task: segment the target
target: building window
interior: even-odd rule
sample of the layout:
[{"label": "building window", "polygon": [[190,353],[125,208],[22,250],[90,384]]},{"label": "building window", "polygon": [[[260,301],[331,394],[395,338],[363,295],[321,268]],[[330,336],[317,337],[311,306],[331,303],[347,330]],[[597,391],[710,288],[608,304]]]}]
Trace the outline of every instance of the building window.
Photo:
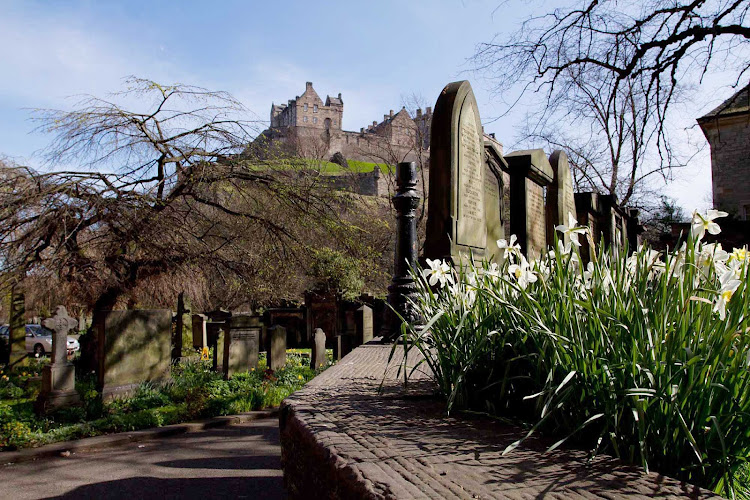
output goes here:
[{"label": "building window", "polygon": [[317,117],[313,117],[313,123],[317,123],[318,122],[318,118]]},{"label": "building window", "polygon": [[316,103],[313,107],[313,112],[316,113],[318,112],[318,106]]},{"label": "building window", "polygon": [[304,105],[304,111],[307,112],[308,110],[308,105],[306,102]]},{"label": "building window", "polygon": [[303,117],[303,122],[306,122],[304,123],[308,122],[308,117],[306,116]]}]

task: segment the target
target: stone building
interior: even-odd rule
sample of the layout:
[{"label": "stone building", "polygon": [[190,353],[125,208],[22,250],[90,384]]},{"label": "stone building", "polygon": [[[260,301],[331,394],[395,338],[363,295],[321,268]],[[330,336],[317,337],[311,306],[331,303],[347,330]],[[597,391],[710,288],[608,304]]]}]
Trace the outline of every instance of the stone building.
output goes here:
[{"label": "stone building", "polygon": [[280,105],[272,104],[270,115],[270,127],[260,135],[258,141],[282,150],[286,153],[306,158],[330,160],[337,151],[347,159],[378,163],[394,164],[400,161],[418,161],[425,166],[429,155],[429,135],[432,110],[428,107],[423,113],[420,108],[413,119],[405,108],[395,113],[391,109],[381,122],[375,121],[358,132],[342,130],[344,103],[340,92],[337,97],[327,96],[324,102],[314,89],[312,82],[307,82],[304,93]]},{"label": "stone building", "polygon": [[713,200],[714,207],[728,212],[735,220],[750,221],[750,165],[747,160],[750,155],[750,85],[748,85],[710,112],[697,120],[710,145],[711,153]]}]

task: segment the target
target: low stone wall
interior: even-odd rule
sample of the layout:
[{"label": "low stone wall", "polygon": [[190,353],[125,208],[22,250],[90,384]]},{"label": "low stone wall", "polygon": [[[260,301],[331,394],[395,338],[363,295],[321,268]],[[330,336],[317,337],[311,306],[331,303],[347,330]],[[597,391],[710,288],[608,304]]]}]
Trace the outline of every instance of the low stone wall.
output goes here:
[{"label": "low stone wall", "polygon": [[559,450],[547,454],[543,453],[550,443],[537,439],[531,439],[504,457],[501,451],[522,436],[522,430],[485,418],[445,417],[443,402],[434,397],[429,375],[420,370],[404,390],[397,368],[403,360],[398,349],[385,373],[392,347],[371,343],[356,349],[282,403],[280,418],[282,457],[285,485],[291,498],[370,498],[374,499],[461,498],[706,498],[714,496],[708,491],[653,473],[647,475],[637,468],[624,465],[610,457],[602,456],[587,465],[585,451]]}]

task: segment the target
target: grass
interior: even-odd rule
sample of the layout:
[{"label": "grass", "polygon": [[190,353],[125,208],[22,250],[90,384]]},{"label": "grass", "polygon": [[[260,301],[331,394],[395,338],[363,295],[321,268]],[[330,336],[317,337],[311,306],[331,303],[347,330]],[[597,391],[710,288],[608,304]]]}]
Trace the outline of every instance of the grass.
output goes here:
[{"label": "grass", "polygon": [[44,417],[35,416],[32,407],[40,387],[39,370],[34,371],[27,367],[4,371],[0,376],[0,449],[9,450],[38,446],[50,443],[99,435],[155,427],[215,416],[232,414],[278,406],[282,400],[300,388],[318,373],[309,367],[309,352],[306,356],[303,350],[289,350],[286,365],[283,369],[272,371],[266,369],[265,353],[262,352],[258,370],[237,374],[228,381],[210,369],[210,362],[191,362],[173,366],[171,381],[159,386],[148,383],[141,384],[132,396],[104,403],[92,379],[77,380],[76,387],[82,399],[82,405],[60,410]]}]

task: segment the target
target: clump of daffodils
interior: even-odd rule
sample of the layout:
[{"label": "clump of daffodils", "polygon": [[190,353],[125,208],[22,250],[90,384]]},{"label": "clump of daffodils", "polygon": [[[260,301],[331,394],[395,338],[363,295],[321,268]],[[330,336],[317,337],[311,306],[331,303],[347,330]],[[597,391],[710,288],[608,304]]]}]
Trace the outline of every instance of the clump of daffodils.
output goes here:
[{"label": "clump of daffodils", "polygon": [[[412,304],[424,320],[424,326],[407,325],[404,330],[405,348],[418,350],[431,369],[450,409],[457,406],[521,419],[530,432],[553,432],[558,446],[570,438],[591,446],[592,454],[601,451],[730,496],[743,489],[735,481],[750,454],[750,280],[748,248],[725,249],[718,243],[705,243],[706,233],[716,235],[722,230],[716,221],[728,214],[715,210],[693,214],[690,231],[681,247],[660,253],[645,245],[635,249],[604,248],[596,244],[590,230],[569,214],[567,224],[556,226],[558,237],[552,247],[534,259],[523,254],[515,236],[498,241],[498,262],[478,262],[469,255],[457,266],[441,260],[427,260],[427,267],[415,275],[419,292]],[[590,261],[580,258],[581,238],[588,240]]]},{"label": "clump of daffodils", "polygon": [[[496,263],[469,264],[467,269],[453,268],[447,261],[427,259],[427,268],[421,272],[429,287],[443,288],[459,302],[464,303],[475,295],[477,287],[490,284],[500,296],[511,297],[520,289],[533,293],[528,287],[538,281],[541,288],[559,262],[563,262],[565,277],[576,292],[576,299],[585,299],[591,290],[596,289],[608,294],[615,284],[613,277],[619,273],[612,267],[624,264],[625,273],[620,273],[618,284],[626,292],[638,273],[644,273],[651,282],[667,272],[671,280],[684,280],[686,268],[700,270],[692,277],[694,288],[709,292],[714,313],[723,321],[726,317],[726,307],[740,286],[748,268],[748,248],[734,248],[731,253],[724,250],[721,244],[702,242],[706,232],[713,235],[719,234],[721,230],[715,219],[727,216],[726,212],[710,210],[706,214],[694,213],[691,226],[690,249],[685,242],[682,247],[670,253],[663,253],[644,247],[637,248],[622,262],[614,262],[611,257],[592,247],[592,260],[584,266],[576,249],[581,246],[578,236],[585,236],[592,244],[594,240],[589,228],[578,224],[572,214],[568,214],[568,224],[555,227],[561,237],[545,256],[529,261],[523,254],[515,236],[497,241],[502,267]],[[502,286],[497,286],[502,275]]]}]

